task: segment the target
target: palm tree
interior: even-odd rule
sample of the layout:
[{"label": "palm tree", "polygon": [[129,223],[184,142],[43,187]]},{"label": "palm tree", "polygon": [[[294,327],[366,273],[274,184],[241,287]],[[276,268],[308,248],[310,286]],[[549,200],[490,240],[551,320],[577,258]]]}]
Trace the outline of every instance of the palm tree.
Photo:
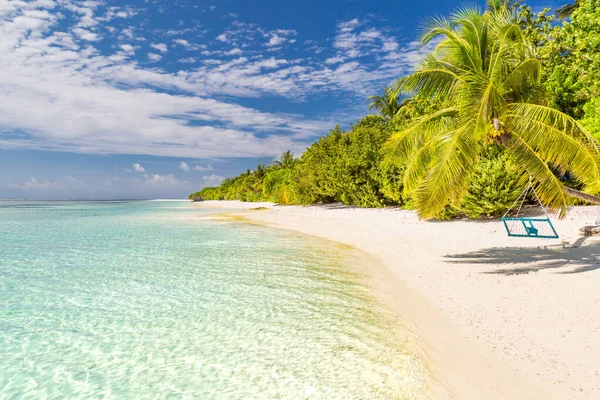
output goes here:
[{"label": "palm tree", "polygon": [[400,89],[396,86],[392,86],[388,87],[383,87],[384,92],[382,96],[378,96],[374,95],[367,98],[371,101],[369,106],[369,110],[376,109],[383,116],[389,119],[393,119],[399,112],[403,105],[398,102],[398,98],[400,97]]},{"label": "palm tree", "polygon": [[259,180],[262,181],[262,180],[268,172],[267,167],[266,167],[262,164],[258,164],[258,165],[254,171],[253,174],[254,177]]},{"label": "palm tree", "polygon": [[582,198],[586,194],[565,188],[551,170],[571,171],[584,186],[585,191],[595,193],[600,192],[599,148],[594,138],[574,119],[540,103],[540,84],[541,66],[518,25],[514,16],[500,0],[491,0],[487,11],[482,13],[476,8],[463,8],[454,13],[450,19],[435,18],[421,39],[424,46],[434,39],[440,40],[434,51],[426,57],[415,73],[400,79],[398,85],[402,91],[443,98],[447,107],[416,119],[400,131],[392,135],[383,147],[387,160],[408,163],[403,182],[406,194],[412,195],[421,218],[436,217],[451,201],[459,203],[468,190],[470,179],[486,143],[496,142],[504,146],[519,165],[519,177],[524,185],[531,177],[541,201],[554,210],[560,210],[560,218],[566,214],[566,193]]},{"label": "palm tree", "polygon": [[285,152],[273,163],[280,168],[286,169],[291,168],[295,165],[297,160],[294,158],[294,154],[289,150]]},{"label": "palm tree", "polygon": [[579,0],[575,0],[574,3],[566,4],[560,7],[555,10],[555,14],[558,19],[565,19],[570,18],[574,11],[575,11],[580,7],[580,3]]}]

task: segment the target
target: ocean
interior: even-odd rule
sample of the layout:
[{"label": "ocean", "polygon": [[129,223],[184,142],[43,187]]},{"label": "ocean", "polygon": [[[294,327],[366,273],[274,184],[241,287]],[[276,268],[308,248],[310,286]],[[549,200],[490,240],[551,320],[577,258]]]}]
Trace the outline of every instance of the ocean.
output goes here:
[{"label": "ocean", "polygon": [[166,399],[418,399],[427,395],[427,373],[398,317],[377,295],[364,264],[369,259],[354,250],[318,239],[272,228],[209,217],[219,212],[184,201],[78,202],[0,201],[0,399],[69,399],[73,398]]}]

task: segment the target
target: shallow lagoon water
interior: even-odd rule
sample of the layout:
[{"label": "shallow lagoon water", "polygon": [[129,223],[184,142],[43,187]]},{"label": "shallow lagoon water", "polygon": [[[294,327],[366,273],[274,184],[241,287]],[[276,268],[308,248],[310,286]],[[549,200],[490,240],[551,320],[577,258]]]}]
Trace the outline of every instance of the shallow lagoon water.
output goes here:
[{"label": "shallow lagoon water", "polygon": [[395,315],[376,298],[365,272],[363,255],[346,248],[289,232],[233,222],[219,222],[203,217],[215,212],[187,202],[0,202],[0,399],[43,398],[122,398],[275,399],[389,399],[420,398],[426,395],[426,372],[412,350],[411,335],[400,326]]}]

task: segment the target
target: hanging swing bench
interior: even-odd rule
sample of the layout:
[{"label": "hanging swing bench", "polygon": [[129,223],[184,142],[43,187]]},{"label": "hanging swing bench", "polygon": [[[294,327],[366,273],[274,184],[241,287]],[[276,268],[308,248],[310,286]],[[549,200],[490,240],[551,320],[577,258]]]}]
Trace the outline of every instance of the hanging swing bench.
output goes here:
[{"label": "hanging swing bench", "polygon": [[[509,237],[543,238],[548,239],[557,239],[559,237],[548,215],[531,182],[530,181],[526,188],[516,200],[503,217],[502,220]],[[535,218],[523,217],[519,217],[519,214],[527,197],[528,191],[532,191],[537,201],[544,212],[545,216],[544,218],[539,217]],[[514,217],[506,217],[520,200],[520,205]]]}]

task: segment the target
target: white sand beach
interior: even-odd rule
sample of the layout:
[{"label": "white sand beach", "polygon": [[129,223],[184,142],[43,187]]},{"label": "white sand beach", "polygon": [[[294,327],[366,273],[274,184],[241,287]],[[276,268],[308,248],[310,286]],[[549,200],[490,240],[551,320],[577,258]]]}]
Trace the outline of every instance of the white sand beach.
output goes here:
[{"label": "white sand beach", "polygon": [[[395,209],[363,209],[334,206],[275,206],[269,203],[203,202],[197,207],[217,207],[230,210],[269,207],[267,211],[241,212],[245,218],[275,227],[298,231],[353,246],[372,255],[382,262],[369,267],[380,284],[382,293],[398,308],[406,323],[423,341],[433,374],[440,388],[445,389],[456,399],[600,399],[600,238],[579,238],[579,229],[595,221],[595,207],[578,207],[571,209],[564,220],[553,220],[561,239],[508,238],[500,221],[469,221],[433,222],[419,221],[415,212]],[[444,390],[440,390],[440,398],[447,397]]]}]

